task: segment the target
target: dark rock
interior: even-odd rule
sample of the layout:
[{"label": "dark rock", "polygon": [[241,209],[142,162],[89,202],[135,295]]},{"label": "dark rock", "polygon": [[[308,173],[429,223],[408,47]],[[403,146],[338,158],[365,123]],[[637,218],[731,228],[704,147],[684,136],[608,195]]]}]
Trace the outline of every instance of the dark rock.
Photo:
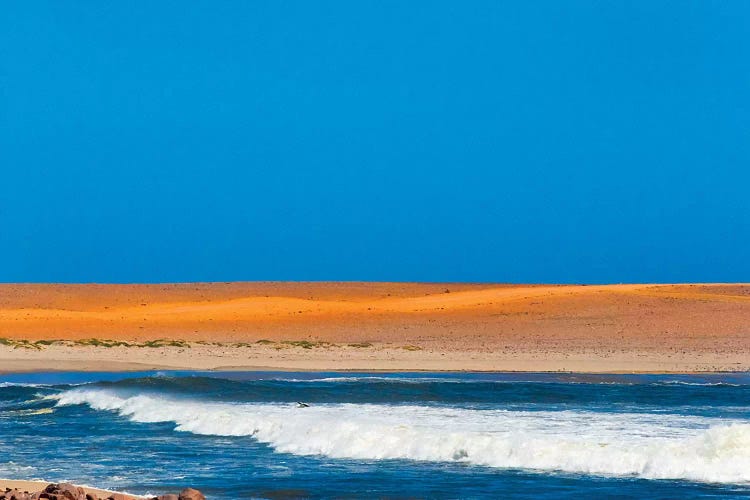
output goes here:
[{"label": "dark rock", "polygon": [[69,483],[52,483],[47,486],[39,496],[38,499],[63,500],[86,500],[86,492],[81,488]]},{"label": "dark rock", "polygon": [[58,483],[57,486],[57,494],[61,495],[69,500],[85,500],[86,496],[85,491],[81,488],[74,485],[70,483]]},{"label": "dark rock", "polygon": [[204,495],[199,491],[192,488],[187,488],[182,490],[179,495],[178,500],[206,500]]},{"label": "dark rock", "polygon": [[6,488],[5,492],[0,495],[0,499],[7,500],[30,500],[30,495],[26,492],[22,492],[18,489],[14,489]]}]

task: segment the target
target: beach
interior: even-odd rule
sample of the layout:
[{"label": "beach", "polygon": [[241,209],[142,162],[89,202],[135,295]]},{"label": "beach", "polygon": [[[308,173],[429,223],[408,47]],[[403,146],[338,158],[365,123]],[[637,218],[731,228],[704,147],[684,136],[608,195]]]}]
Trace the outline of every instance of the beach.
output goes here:
[{"label": "beach", "polygon": [[54,371],[104,371],[167,369],[216,370],[502,371],[639,372],[701,372],[750,370],[750,284],[513,285],[338,282],[240,282],[135,285],[2,284],[0,290],[0,372]]},{"label": "beach", "polygon": [[[0,495],[7,490],[17,490],[21,492],[36,492],[43,491],[48,484],[51,484],[47,481],[29,480],[0,479]],[[115,492],[87,486],[82,486],[82,488],[88,495],[104,498],[111,496]],[[132,495],[123,495],[117,500],[131,500],[145,498],[140,496]]]},{"label": "beach", "polygon": [[197,500],[205,500],[205,496],[197,490],[191,489],[185,489],[179,494],[169,494],[157,497],[150,495],[137,495],[66,483],[50,483],[49,481],[0,479],[0,500],[33,500],[46,493],[42,498],[73,500]]}]

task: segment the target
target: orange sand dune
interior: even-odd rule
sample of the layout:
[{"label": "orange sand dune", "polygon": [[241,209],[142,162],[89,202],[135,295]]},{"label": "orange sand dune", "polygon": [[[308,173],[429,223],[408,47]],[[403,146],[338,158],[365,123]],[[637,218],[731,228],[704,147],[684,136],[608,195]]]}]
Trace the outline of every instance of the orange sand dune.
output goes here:
[{"label": "orange sand dune", "polygon": [[0,284],[0,337],[18,339],[74,339],[93,338],[138,341],[161,338],[216,342],[254,342],[261,339],[411,345],[434,353],[473,352],[508,358],[531,355],[536,359],[564,359],[576,354],[598,359],[636,352],[679,359],[693,355],[710,356],[715,360],[730,359],[734,368],[750,362],[750,284],[650,285],[521,285],[378,283],[300,283],[254,282],[151,285]]}]

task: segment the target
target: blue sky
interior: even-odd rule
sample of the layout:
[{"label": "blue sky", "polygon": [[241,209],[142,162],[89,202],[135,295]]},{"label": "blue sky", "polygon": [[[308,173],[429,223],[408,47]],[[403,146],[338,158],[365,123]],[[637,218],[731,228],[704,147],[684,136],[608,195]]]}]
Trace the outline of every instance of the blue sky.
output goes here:
[{"label": "blue sky", "polygon": [[263,280],[338,280],[570,282],[750,281],[750,2],[737,1],[666,2],[526,1],[273,1],[219,2],[3,2],[0,6],[0,281],[129,282]]}]

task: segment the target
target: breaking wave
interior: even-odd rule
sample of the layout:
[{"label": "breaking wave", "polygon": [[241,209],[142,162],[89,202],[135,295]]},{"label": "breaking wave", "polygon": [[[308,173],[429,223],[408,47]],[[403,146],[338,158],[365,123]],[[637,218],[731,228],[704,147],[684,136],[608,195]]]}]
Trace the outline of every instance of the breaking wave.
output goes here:
[{"label": "breaking wave", "polygon": [[170,398],[152,394],[127,395],[114,390],[92,388],[71,390],[47,397],[57,400],[57,406],[85,404],[96,410],[112,411],[135,422],[174,422],[176,431],[219,436],[250,436],[282,453],[368,460],[391,459],[465,463],[479,466],[602,475],[631,476],[652,479],[682,479],[705,482],[736,483],[750,482],[750,423],[708,417],[639,413],[603,413],[583,411],[519,411],[376,404],[321,404],[299,409],[293,404],[228,403]]},{"label": "breaking wave", "polygon": [[0,388],[23,387],[29,387],[33,388],[44,387],[49,387],[49,384],[26,383],[3,382],[0,382]]}]

